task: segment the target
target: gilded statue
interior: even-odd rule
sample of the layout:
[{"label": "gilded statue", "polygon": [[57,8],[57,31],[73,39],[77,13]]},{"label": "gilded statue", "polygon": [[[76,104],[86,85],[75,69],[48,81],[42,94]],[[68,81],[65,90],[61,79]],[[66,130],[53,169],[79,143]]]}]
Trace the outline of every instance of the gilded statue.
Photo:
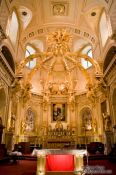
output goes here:
[{"label": "gilded statue", "polygon": [[43,108],[46,112],[48,106],[49,98],[49,94],[48,93],[44,93],[43,100]]},{"label": "gilded statue", "polygon": [[11,116],[10,123],[9,131],[14,131],[15,129],[15,116],[12,112]]},{"label": "gilded statue", "polygon": [[57,122],[55,126],[55,129],[58,130],[63,130],[63,125],[60,120],[58,121]]},{"label": "gilded statue", "polygon": [[103,113],[102,115],[104,120],[104,127],[105,131],[111,131],[111,120],[110,115],[106,113],[107,114]]}]

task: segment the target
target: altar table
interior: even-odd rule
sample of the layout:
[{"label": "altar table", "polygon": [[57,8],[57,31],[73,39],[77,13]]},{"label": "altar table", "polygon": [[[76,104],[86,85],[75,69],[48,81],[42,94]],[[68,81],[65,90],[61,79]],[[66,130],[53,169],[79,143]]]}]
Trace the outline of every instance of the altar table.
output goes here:
[{"label": "altar table", "polygon": [[56,149],[44,149],[42,150],[37,150],[37,170],[36,175],[44,175],[46,171],[58,171],[56,172],[65,171],[67,172],[72,171],[70,172],[77,171],[81,171],[83,168],[83,156],[87,154],[87,151],[85,150],[74,150]]}]

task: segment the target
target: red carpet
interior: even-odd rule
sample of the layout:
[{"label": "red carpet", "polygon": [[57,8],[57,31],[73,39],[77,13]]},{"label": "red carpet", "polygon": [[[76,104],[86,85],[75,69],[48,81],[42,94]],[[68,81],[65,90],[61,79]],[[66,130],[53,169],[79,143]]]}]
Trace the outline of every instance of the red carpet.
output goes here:
[{"label": "red carpet", "polygon": [[[99,175],[116,175],[116,163],[111,163],[110,161],[106,160],[89,160],[89,166],[93,168],[93,171],[95,169],[99,171],[101,167],[101,169],[103,168],[103,173],[102,170],[101,170],[102,173],[94,173],[92,174]],[[89,175],[89,173],[87,173],[85,174]],[[95,167],[99,166],[98,167],[98,168]]]},{"label": "red carpet", "polygon": [[0,166],[0,175],[35,175],[36,169],[36,161],[25,160],[21,160],[16,164],[9,163],[1,165]]},{"label": "red carpet", "polygon": [[[13,165],[14,164],[9,163],[1,165],[0,166],[0,175],[36,175],[36,161],[26,160],[22,160],[18,161],[18,163]],[[107,160],[89,160],[89,164],[90,166],[94,166],[98,165],[99,166],[104,166],[105,168],[105,170],[111,170],[112,172],[113,173],[108,175],[115,175],[116,175],[116,163],[112,163]],[[74,175],[74,173],[64,172],[46,172],[46,175]],[[99,173],[97,174],[94,175],[107,175],[109,174],[107,173]]]}]

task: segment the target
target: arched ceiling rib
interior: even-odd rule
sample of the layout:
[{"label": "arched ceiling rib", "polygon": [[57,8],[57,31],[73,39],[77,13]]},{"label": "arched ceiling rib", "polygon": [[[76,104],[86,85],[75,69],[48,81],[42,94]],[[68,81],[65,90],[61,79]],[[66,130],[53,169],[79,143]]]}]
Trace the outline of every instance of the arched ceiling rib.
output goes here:
[{"label": "arched ceiling rib", "polygon": [[[61,69],[62,66],[62,70],[60,70],[59,71],[65,72],[65,73],[69,78],[70,83],[70,87],[73,88],[72,83],[73,80],[71,72],[72,70],[71,64],[73,65],[73,69],[79,69],[85,77],[88,83],[90,84],[92,83],[91,78],[88,73],[86,69],[84,69],[80,62],[80,59],[83,58],[91,62],[95,69],[97,73],[101,73],[100,68],[98,63],[91,58],[89,56],[85,55],[78,54],[78,52],[71,52],[70,49],[70,43],[72,39],[72,38],[66,30],[61,30],[53,33],[48,36],[47,41],[49,42],[48,44],[48,48],[46,52],[41,52],[32,55],[28,57],[21,62],[19,66],[18,71],[21,72],[28,61],[32,60],[35,58],[37,58],[37,64],[28,74],[26,82],[29,83],[32,79],[36,72],[46,68],[46,69],[48,73],[47,77],[49,77],[49,75],[54,75],[54,72],[56,68],[55,66],[59,64],[60,68]],[[45,84],[48,84],[50,80],[51,79],[47,79]],[[48,62],[50,64],[45,64]]]}]

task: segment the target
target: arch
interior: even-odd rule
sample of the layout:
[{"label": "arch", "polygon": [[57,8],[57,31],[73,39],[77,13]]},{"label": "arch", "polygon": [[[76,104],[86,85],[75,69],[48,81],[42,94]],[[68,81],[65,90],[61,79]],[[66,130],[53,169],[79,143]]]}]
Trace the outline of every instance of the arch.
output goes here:
[{"label": "arch", "polygon": [[25,45],[27,46],[28,45],[32,46],[35,50],[39,50],[43,52],[44,50],[44,45],[42,40],[37,38],[33,39],[32,39]]},{"label": "arch", "polygon": [[116,54],[116,46],[112,46],[109,50],[106,55],[106,57],[104,61],[103,70],[104,73],[105,71],[112,60],[113,58]]},{"label": "arch", "polygon": [[113,119],[115,123],[114,123],[116,126],[116,88],[115,88],[112,95],[112,99],[113,111]]},{"label": "arch", "polygon": [[1,51],[4,56],[4,57],[11,68],[14,73],[15,71],[15,64],[13,58],[13,57],[10,51],[6,46],[2,46],[2,51]]}]

